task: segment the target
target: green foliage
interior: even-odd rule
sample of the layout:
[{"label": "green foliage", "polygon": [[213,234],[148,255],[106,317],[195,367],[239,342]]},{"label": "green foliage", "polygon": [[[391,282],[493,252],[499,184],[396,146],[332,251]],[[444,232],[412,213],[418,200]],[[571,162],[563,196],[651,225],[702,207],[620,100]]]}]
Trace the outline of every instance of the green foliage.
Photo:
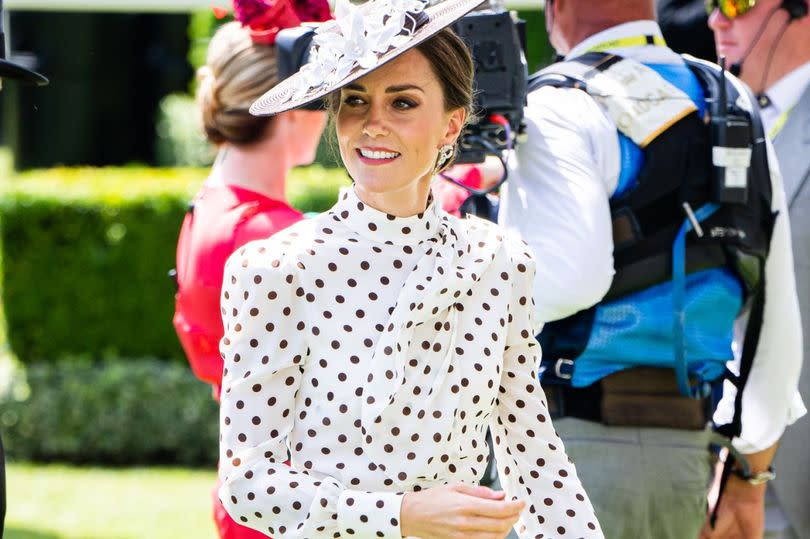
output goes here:
[{"label": "green foliage", "polygon": [[[177,235],[191,197],[205,176],[205,169],[56,169],[23,174],[6,181],[0,194],[0,237],[3,266],[3,304],[8,326],[8,337],[11,348],[23,363],[59,359],[66,355],[139,357],[184,358],[171,323],[174,304],[174,287],[166,272],[174,266]],[[344,172],[313,167],[293,171],[287,187],[291,203],[303,211],[325,211],[335,202],[338,186],[349,183]]]},{"label": "green foliage", "polygon": [[195,379],[188,366],[152,359],[92,361],[73,358],[56,363],[41,363],[27,367],[24,380],[19,370],[8,390],[0,396],[0,422],[7,453],[13,459],[111,464],[170,463],[185,465],[213,465],[216,460],[218,429],[217,406],[208,387]]},{"label": "green foliage", "polygon": [[[189,19],[188,34],[190,45],[188,56],[188,60],[195,71],[200,67],[205,64],[209,40],[220,26],[233,19],[230,15],[219,21],[215,16],[212,9],[204,9],[192,12]],[[217,2],[217,5],[230,5],[230,2]]]},{"label": "green foliage", "polygon": [[156,160],[159,166],[207,166],[211,164],[215,155],[215,148],[206,141],[200,123],[200,115],[195,99],[189,95],[183,94],[170,94],[162,99],[159,106],[155,140]]},{"label": "green foliage", "polygon": [[287,196],[293,206],[303,212],[324,212],[333,206],[337,199],[337,194],[339,189],[350,185],[350,181],[344,169],[330,169],[317,166],[312,166],[304,168],[295,169],[292,180],[287,183]]},{"label": "green foliage", "polygon": [[544,13],[542,9],[522,9],[518,11],[519,17],[526,21],[527,58],[528,68],[530,74],[550,64],[553,59],[554,52],[548,40],[548,36],[546,32]]}]

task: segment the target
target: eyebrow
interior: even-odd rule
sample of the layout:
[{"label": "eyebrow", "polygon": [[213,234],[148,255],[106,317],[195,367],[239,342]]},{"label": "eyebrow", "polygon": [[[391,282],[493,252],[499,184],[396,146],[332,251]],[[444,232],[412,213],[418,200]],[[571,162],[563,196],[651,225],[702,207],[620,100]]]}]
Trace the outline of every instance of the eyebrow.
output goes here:
[{"label": "eyebrow", "polygon": [[[416,90],[420,91],[424,93],[424,89],[416,85],[412,84],[405,84],[401,85],[397,85],[386,88],[385,93],[396,93],[409,90]],[[366,92],[365,87],[359,84],[355,83],[351,83],[345,86],[346,89],[355,91]]]}]

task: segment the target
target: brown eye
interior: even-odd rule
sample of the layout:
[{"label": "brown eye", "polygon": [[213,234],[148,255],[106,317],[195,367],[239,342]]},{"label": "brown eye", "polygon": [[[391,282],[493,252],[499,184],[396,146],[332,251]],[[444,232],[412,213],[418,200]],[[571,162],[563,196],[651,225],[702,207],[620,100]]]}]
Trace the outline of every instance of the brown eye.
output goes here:
[{"label": "brown eye", "polygon": [[418,105],[414,101],[404,98],[397,98],[393,104],[394,108],[401,110],[407,110],[415,107]]},{"label": "brown eye", "polygon": [[365,103],[362,98],[356,95],[349,95],[343,98],[343,104],[350,106],[356,106],[361,105]]}]

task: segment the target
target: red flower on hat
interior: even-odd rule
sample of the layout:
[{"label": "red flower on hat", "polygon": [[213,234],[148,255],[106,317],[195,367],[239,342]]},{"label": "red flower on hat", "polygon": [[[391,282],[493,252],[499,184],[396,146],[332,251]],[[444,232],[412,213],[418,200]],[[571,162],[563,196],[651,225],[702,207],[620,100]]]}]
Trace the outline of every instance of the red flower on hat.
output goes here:
[{"label": "red flower on hat", "polygon": [[276,36],[281,30],[298,26],[303,22],[322,22],[331,18],[328,2],[325,0],[233,0],[235,18],[242,23],[243,27],[250,28],[252,40],[256,43],[270,45],[275,43]]},{"label": "red flower on hat", "polygon": [[293,0],[294,8],[302,22],[323,22],[333,18],[327,0]]}]

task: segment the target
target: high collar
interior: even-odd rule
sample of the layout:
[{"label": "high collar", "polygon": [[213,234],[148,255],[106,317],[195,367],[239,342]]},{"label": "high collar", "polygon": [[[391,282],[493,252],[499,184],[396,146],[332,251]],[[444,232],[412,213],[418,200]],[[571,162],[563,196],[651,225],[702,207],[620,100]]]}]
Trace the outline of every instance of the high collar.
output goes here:
[{"label": "high collar", "polygon": [[440,231],[442,222],[447,221],[447,216],[440,210],[431,193],[426,209],[422,212],[412,216],[404,217],[397,217],[378,210],[361,201],[353,187],[342,192],[336,205],[329,212],[335,220],[343,223],[350,229],[361,236],[374,242],[392,245],[414,245],[419,244],[437,235]]},{"label": "high collar", "polygon": [[777,112],[781,113],[795,106],[810,83],[810,62],[807,62],[787,74],[767,89],[766,94],[776,108]]}]

